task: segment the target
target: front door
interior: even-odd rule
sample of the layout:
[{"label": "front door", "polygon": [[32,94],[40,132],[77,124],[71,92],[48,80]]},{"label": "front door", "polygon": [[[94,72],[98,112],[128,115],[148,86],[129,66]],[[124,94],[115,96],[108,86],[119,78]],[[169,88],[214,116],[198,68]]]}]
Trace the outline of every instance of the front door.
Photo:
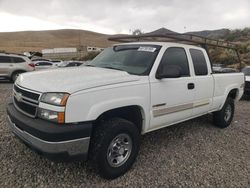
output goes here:
[{"label": "front door", "polygon": [[185,48],[177,47],[169,47],[165,52],[160,63],[159,67],[163,68],[164,65],[166,69],[172,66],[174,66],[180,69],[181,75],[179,78],[172,78],[156,79],[152,78],[150,81],[151,87],[151,117],[150,130],[158,129],[158,128],[170,125],[177,122],[190,118],[192,115],[193,102],[195,93],[193,85],[194,85],[194,80],[190,73],[190,67]]}]

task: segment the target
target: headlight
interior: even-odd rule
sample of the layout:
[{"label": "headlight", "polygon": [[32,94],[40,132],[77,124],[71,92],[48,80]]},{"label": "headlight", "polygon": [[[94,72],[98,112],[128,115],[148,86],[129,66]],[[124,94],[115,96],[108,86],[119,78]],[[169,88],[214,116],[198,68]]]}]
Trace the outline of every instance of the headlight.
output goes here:
[{"label": "headlight", "polygon": [[59,106],[65,106],[68,98],[69,96],[69,94],[65,93],[44,93],[41,98],[40,101],[46,103]]},{"label": "headlight", "polygon": [[45,109],[40,109],[42,108],[38,109],[38,117],[42,118],[43,119],[59,123],[64,123],[65,121],[65,113],[63,112],[57,112]]}]

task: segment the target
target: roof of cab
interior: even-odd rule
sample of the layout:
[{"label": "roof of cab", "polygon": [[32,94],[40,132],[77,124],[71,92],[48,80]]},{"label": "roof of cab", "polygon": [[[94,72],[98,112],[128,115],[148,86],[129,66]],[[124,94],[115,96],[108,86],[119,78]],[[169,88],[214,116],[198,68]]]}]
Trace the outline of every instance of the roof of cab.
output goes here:
[{"label": "roof of cab", "polygon": [[173,46],[178,47],[191,48],[202,49],[204,48],[194,45],[186,44],[171,42],[129,42],[127,43],[118,43],[113,45],[113,46],[122,45],[141,45],[139,44],[144,45],[158,45],[163,47],[166,46],[164,47],[169,47]]}]

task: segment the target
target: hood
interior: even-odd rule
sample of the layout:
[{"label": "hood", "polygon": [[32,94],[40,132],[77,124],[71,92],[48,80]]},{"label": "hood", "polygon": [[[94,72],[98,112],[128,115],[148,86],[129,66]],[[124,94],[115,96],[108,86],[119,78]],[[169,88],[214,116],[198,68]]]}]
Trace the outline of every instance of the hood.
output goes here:
[{"label": "hood", "polygon": [[35,72],[25,73],[20,75],[17,80],[16,84],[28,89],[40,92],[63,92],[72,93],[83,90],[98,87],[115,84],[128,82],[135,81],[139,80],[139,76],[131,75],[126,72],[122,71],[93,67],[86,67],[81,67],[71,68],[55,69]]}]

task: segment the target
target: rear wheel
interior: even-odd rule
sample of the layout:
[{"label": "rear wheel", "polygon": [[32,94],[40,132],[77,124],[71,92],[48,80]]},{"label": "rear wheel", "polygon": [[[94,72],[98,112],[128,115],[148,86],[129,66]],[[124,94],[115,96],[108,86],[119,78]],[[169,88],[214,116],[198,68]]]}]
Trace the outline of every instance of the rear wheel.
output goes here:
[{"label": "rear wheel", "polygon": [[91,160],[101,176],[107,179],[113,179],[122,175],[130,169],[134,162],[138,154],[139,148],[139,142],[140,134],[138,128],[131,122],[124,119],[118,118],[114,118],[103,122],[95,128],[92,142],[91,143]]},{"label": "rear wheel", "polygon": [[233,99],[229,97],[226,101],[223,107],[220,111],[216,112],[212,115],[214,115],[214,123],[217,127],[224,128],[228,127],[231,123],[234,115],[234,110],[235,108],[234,101]]}]

